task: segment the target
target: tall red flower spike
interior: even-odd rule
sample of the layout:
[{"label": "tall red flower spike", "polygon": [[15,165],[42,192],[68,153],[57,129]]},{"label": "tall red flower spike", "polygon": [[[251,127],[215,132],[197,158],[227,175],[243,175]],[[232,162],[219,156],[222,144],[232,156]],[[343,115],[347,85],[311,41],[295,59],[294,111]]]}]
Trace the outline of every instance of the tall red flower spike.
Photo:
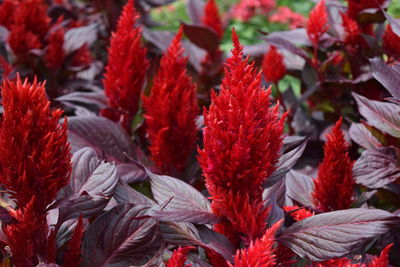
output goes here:
[{"label": "tall red flower spike", "polygon": [[18,76],[17,82],[4,81],[1,89],[4,111],[0,126],[0,182],[10,193],[12,198],[16,200],[18,207],[25,207],[34,195],[35,197],[38,210],[45,210],[47,205],[51,203],[60,189],[68,184],[71,167],[70,147],[67,142],[67,124],[58,125],[62,114],[61,110],[51,110],[49,101],[46,96],[44,84],[35,82],[29,83],[26,79],[23,83]]},{"label": "tall red flower spike", "polygon": [[222,39],[224,32],[224,31],[217,5],[215,1],[216,0],[208,0],[204,8],[204,14],[202,20],[203,24],[210,27],[211,28],[215,31],[220,39]]},{"label": "tall red flower spike", "polygon": [[397,59],[400,59],[400,36],[399,36],[393,31],[391,26],[389,25],[388,24],[385,32],[383,36],[383,47],[386,52],[388,55]]},{"label": "tall red flower spike", "polygon": [[[133,119],[138,110],[139,101],[142,89],[144,85],[146,73],[149,67],[149,63],[146,57],[147,50],[143,45],[141,39],[141,27],[135,27],[136,20],[139,16],[134,7],[134,0],[129,0],[123,9],[122,13],[118,21],[117,31],[112,34],[110,46],[108,50],[109,54],[108,63],[105,69],[104,81],[105,93],[108,97],[109,105],[113,110],[114,116],[108,116],[112,119],[116,117],[121,120],[125,129],[130,133],[130,126]],[[109,114],[111,112],[104,112],[103,115]]]},{"label": "tall red flower spike", "polygon": [[359,37],[361,33],[361,31],[357,22],[350,17],[345,13],[341,13],[342,23],[345,33],[344,43],[346,44],[355,45],[359,39]]},{"label": "tall red flower spike", "polygon": [[18,2],[15,0],[4,0],[0,6],[0,24],[8,29],[10,28],[14,21],[14,17],[13,15],[18,5]]},{"label": "tall red flower spike", "polygon": [[191,265],[192,264],[185,265],[185,261],[187,260],[187,255],[189,251],[193,249],[194,248],[189,246],[187,247],[180,247],[174,251],[171,257],[166,263],[166,267],[190,267]]},{"label": "tall red flower spike", "polygon": [[275,241],[275,235],[276,231],[280,228],[282,222],[276,222],[272,227],[268,229],[262,237],[250,243],[250,246],[246,249],[238,250],[235,256],[234,261],[234,267],[266,267],[275,266],[276,262],[275,247],[274,249]]},{"label": "tall red flower spike", "polygon": [[314,216],[314,213],[310,211],[305,208],[301,208],[297,206],[285,206],[283,208],[286,213],[289,213],[290,216],[297,221],[299,221],[305,219],[309,217]]},{"label": "tall red flower spike", "polygon": [[310,40],[314,47],[314,48],[318,47],[318,44],[323,34],[327,32],[329,28],[328,20],[328,16],[325,4],[325,0],[322,0],[311,10],[307,24],[307,33]]},{"label": "tall red flower spike", "polygon": [[313,200],[316,208],[323,212],[345,209],[349,208],[352,203],[355,180],[352,175],[352,169],[353,163],[350,158],[347,151],[349,146],[346,142],[342,131],[340,128],[342,123],[342,119],[340,119],[333,128],[331,132],[327,137],[327,141],[324,148],[324,158],[319,167],[317,178],[314,181],[315,188],[312,194]]},{"label": "tall red flower spike", "polygon": [[278,52],[276,47],[275,46],[271,46],[268,52],[264,55],[262,67],[263,72],[264,76],[267,81],[272,82],[276,84],[283,78],[286,73],[286,67],[284,63],[284,59],[282,55]]},{"label": "tall red flower spike", "polygon": [[159,69],[154,79],[152,88],[149,96],[144,96],[143,101],[148,137],[151,143],[149,149],[151,153],[151,158],[160,169],[168,174],[172,174],[176,171],[181,172],[184,170],[187,160],[195,145],[197,134],[195,119],[198,114],[198,106],[196,96],[196,86],[192,81],[191,77],[187,74],[186,69],[188,58],[183,55],[184,51],[181,44],[182,30],[182,26],[161,60]]},{"label": "tall red flower spike", "polygon": [[393,245],[393,243],[392,243],[388,245],[382,250],[382,251],[379,257],[376,257],[366,266],[371,267],[387,267],[389,263],[389,252],[391,248]]},{"label": "tall red flower spike", "polygon": [[56,70],[60,68],[64,61],[65,57],[66,56],[63,48],[64,42],[64,36],[65,32],[63,28],[62,27],[50,33],[48,42],[49,42],[46,52],[45,57],[46,62],[46,66],[51,69],[55,69]]},{"label": "tall red flower spike", "polygon": [[84,233],[84,227],[83,222],[82,215],[81,215],[78,220],[78,221],[71,238],[68,244],[68,249],[64,254],[63,261],[64,259],[63,266],[66,267],[73,267],[78,266],[82,259],[81,258],[81,248],[82,240]]},{"label": "tall red flower spike", "polygon": [[49,28],[50,19],[47,14],[47,7],[42,0],[24,0],[19,3],[13,15],[13,23],[10,28],[9,40],[9,44],[14,53],[18,56],[22,56],[29,52],[32,49],[41,47],[48,32]]},{"label": "tall red flower spike", "polygon": [[236,244],[242,236],[247,243],[262,235],[265,231],[265,220],[268,213],[262,200],[262,183],[273,173],[280,152],[284,122],[284,118],[278,119],[278,105],[273,108],[269,108],[270,104],[269,97],[271,91],[261,87],[261,73],[257,72],[253,64],[248,64],[248,57],[243,60],[243,48],[239,42],[237,34],[233,31],[232,37],[234,45],[232,56],[226,63],[220,93],[216,95],[213,91],[211,98],[212,102],[208,111],[204,112],[205,127],[203,132],[204,140],[204,149],[199,151],[199,161],[206,179],[206,185],[213,200],[212,205],[212,212],[225,218],[225,220],[215,226],[216,230],[230,238]]}]

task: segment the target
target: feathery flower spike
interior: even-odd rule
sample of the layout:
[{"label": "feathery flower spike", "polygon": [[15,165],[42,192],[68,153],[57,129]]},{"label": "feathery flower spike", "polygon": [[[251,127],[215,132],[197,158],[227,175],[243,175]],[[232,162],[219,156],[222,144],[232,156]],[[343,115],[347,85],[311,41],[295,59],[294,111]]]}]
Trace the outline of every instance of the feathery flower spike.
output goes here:
[{"label": "feathery flower spike", "polygon": [[315,187],[312,196],[316,208],[324,212],[345,209],[349,208],[352,202],[355,181],[352,175],[352,169],[353,163],[350,158],[347,151],[349,147],[344,138],[343,132],[340,128],[342,123],[342,119],[339,119],[327,137],[324,149],[324,158],[319,167],[318,175],[314,182]]},{"label": "feathery flower spike", "polygon": [[186,69],[188,58],[183,55],[184,51],[181,44],[182,32],[182,26],[161,60],[159,69],[154,79],[152,88],[149,96],[144,96],[143,101],[148,137],[151,143],[149,149],[151,153],[151,158],[160,169],[170,175],[177,171],[181,172],[185,169],[186,162],[195,145],[197,134],[195,119],[198,114],[198,106],[196,96],[196,86],[192,81],[191,77],[187,74]]},{"label": "feathery flower spike", "polygon": [[202,20],[203,24],[212,28],[217,34],[220,39],[222,39],[224,32],[222,23],[218,9],[217,5],[215,1],[216,0],[208,0],[204,8],[204,14]]},{"label": "feathery flower spike", "polygon": [[265,232],[264,222],[268,212],[262,200],[262,184],[273,172],[280,153],[284,121],[278,117],[278,105],[271,109],[269,99],[270,91],[261,87],[261,73],[257,72],[253,63],[249,64],[247,58],[243,59],[243,48],[240,44],[237,34],[233,31],[232,36],[234,47],[231,58],[226,62],[220,94],[213,92],[211,97],[212,101],[209,110],[204,112],[205,129],[203,133],[204,149],[199,151],[199,161],[206,179],[206,185],[211,196],[213,213],[221,216],[226,219],[215,226],[215,230],[227,236],[236,244],[242,237],[247,244]]},{"label": "feathery flower spike", "polygon": [[[140,96],[145,82],[146,72],[149,67],[149,63],[146,57],[147,50],[143,45],[141,39],[141,28],[135,26],[138,15],[134,7],[134,0],[129,0],[124,7],[118,22],[117,30],[112,34],[110,46],[108,50],[108,63],[105,68],[104,81],[105,93],[108,98],[109,105],[112,110],[102,112],[102,115],[114,119],[121,120],[124,127],[129,134],[132,121],[138,110]],[[112,116],[107,114],[113,114]]]},{"label": "feathery flower spike", "polygon": [[311,10],[307,24],[307,32],[308,36],[314,47],[314,48],[318,47],[318,44],[323,34],[327,32],[329,28],[327,10],[326,12],[325,0],[322,0]]},{"label": "feathery flower spike", "polygon": [[193,249],[193,247],[189,246],[187,247],[180,247],[176,249],[175,249],[171,257],[166,263],[166,267],[189,267],[192,265],[190,264],[185,265],[185,261],[187,260],[187,255],[189,251]]},{"label": "feathery flower spike", "polygon": [[283,78],[286,73],[286,67],[284,63],[283,56],[280,54],[275,46],[271,46],[269,50],[264,56],[262,66],[263,73],[266,80],[270,82],[272,82],[276,84]]},{"label": "feathery flower spike", "polygon": [[68,249],[64,254],[64,259],[63,257],[64,262],[63,266],[66,267],[73,267],[78,266],[82,259],[81,258],[81,248],[82,240],[84,233],[84,227],[83,222],[82,215],[81,215],[78,220],[75,228],[71,238],[68,244]]}]

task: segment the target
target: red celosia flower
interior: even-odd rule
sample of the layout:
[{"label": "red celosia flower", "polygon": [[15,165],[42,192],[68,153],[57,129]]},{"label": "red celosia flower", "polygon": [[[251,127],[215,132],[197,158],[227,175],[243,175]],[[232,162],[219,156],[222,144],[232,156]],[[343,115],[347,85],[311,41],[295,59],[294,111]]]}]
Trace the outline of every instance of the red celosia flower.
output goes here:
[{"label": "red celosia flower", "polygon": [[36,202],[39,209],[45,210],[47,205],[53,201],[58,191],[68,183],[71,166],[70,148],[67,142],[67,124],[58,125],[63,111],[59,110],[51,111],[49,102],[46,96],[44,85],[35,81],[31,84],[26,79],[23,84],[18,77],[16,82],[4,81],[1,89],[4,111],[0,127],[0,182],[17,202],[18,207],[25,207],[33,196],[37,196]]},{"label": "red celosia flower", "polygon": [[185,261],[187,260],[187,255],[189,251],[193,249],[194,248],[189,246],[187,247],[183,247],[185,248],[180,247],[174,251],[171,257],[166,263],[166,267],[190,267],[191,265],[192,264],[185,265]]},{"label": "red celosia flower", "polygon": [[81,261],[81,246],[82,240],[84,233],[84,227],[83,222],[82,215],[81,215],[78,220],[78,221],[71,238],[68,244],[68,249],[64,254],[63,261],[64,259],[63,266],[66,267],[72,267],[79,266],[79,265]]},{"label": "red celosia flower", "polygon": [[89,47],[87,43],[83,44],[78,50],[74,51],[74,53],[71,60],[71,66],[78,67],[82,66],[86,66],[90,64],[92,62],[92,58],[91,53]]},{"label": "red celosia flower", "polygon": [[45,53],[46,66],[51,69],[59,69],[63,63],[65,58],[65,53],[63,48],[64,42],[64,36],[65,32],[63,28],[59,28],[51,33],[50,34],[48,42],[49,43],[47,47],[46,54]]},{"label": "red celosia flower", "polygon": [[234,7],[233,12],[233,17],[239,19],[246,21],[250,19],[254,16],[256,15],[257,11],[259,11],[263,14],[265,14],[271,11],[276,5],[276,4],[275,0],[242,0]]},{"label": "red celosia flower", "polygon": [[284,62],[283,56],[280,54],[275,46],[270,46],[270,48],[268,52],[264,55],[262,67],[264,76],[267,81],[272,82],[276,84],[283,78],[286,73],[286,68]]},{"label": "red celosia flower", "polygon": [[366,266],[371,267],[387,267],[389,263],[389,251],[393,245],[393,243],[387,245],[382,251],[379,257],[376,257]]},{"label": "red celosia flower", "polygon": [[11,48],[17,56],[22,56],[29,52],[30,49],[39,48],[41,47],[48,32],[49,28],[50,19],[47,14],[47,7],[42,0],[24,0],[19,3],[13,15],[14,21],[10,29],[9,42]]},{"label": "red celosia flower", "polygon": [[203,24],[212,28],[217,34],[220,39],[223,37],[224,32],[221,19],[220,16],[217,5],[215,1],[216,0],[208,0],[204,8],[204,14],[202,20]]},{"label": "red celosia flower", "polygon": [[392,57],[399,59],[400,59],[400,36],[399,36],[393,31],[391,26],[388,24],[385,32],[383,36],[383,47],[387,54]]},{"label": "red celosia flower", "polygon": [[151,143],[149,149],[151,153],[151,158],[160,169],[169,174],[173,174],[174,171],[183,172],[186,162],[195,145],[197,134],[195,119],[198,114],[198,108],[196,96],[196,87],[186,70],[188,58],[183,55],[184,51],[181,44],[182,30],[182,26],[165,54],[162,58],[160,63],[160,67],[154,79],[152,88],[149,96],[144,96],[143,101],[148,137]]},{"label": "red celosia flower", "polygon": [[324,158],[319,167],[317,178],[314,181],[315,188],[312,195],[315,207],[324,212],[350,208],[352,203],[353,189],[355,182],[352,173],[352,169],[353,163],[350,158],[347,151],[348,149],[341,127],[342,119],[340,119],[333,128],[331,132],[327,137],[327,141],[324,148]]},{"label": "red celosia flower", "polygon": [[11,25],[12,25],[14,21],[14,17],[13,15],[17,7],[18,3],[16,0],[4,0],[0,6],[0,25],[1,25],[9,29]]},{"label": "red celosia flower", "polygon": [[225,217],[224,221],[216,225],[215,229],[229,237],[232,241],[237,242],[242,234],[246,242],[253,240],[263,234],[265,230],[265,218],[267,214],[262,202],[262,185],[266,178],[274,172],[282,142],[282,136],[284,120],[278,118],[278,105],[274,108],[268,108],[270,91],[261,87],[261,74],[257,72],[253,63],[248,65],[248,58],[243,59],[243,49],[234,30],[232,35],[234,46],[232,52],[233,56],[227,61],[224,72],[225,76],[222,82],[220,95],[213,93],[211,97],[212,102],[208,112],[204,113],[205,126],[204,131],[204,149],[199,151],[199,161],[206,179],[206,185],[213,200],[212,209],[215,214]]},{"label": "red celosia flower", "polygon": [[275,233],[279,228],[282,222],[276,222],[272,227],[268,229],[262,237],[252,242],[248,248],[239,250],[237,252],[234,259],[234,267],[264,267],[275,266],[276,262],[275,249],[274,247],[275,243]]},{"label": "red celosia flower", "polygon": [[1,75],[3,79],[7,79],[7,78],[11,72],[13,68],[11,64],[7,62],[8,61],[1,56],[0,57],[0,67],[2,74],[3,75]]},{"label": "red celosia flower", "polygon": [[114,109],[121,119],[126,130],[130,133],[130,126],[134,116],[138,110],[139,100],[144,83],[147,70],[149,66],[149,62],[146,58],[147,51],[144,47],[141,41],[141,28],[135,26],[138,15],[134,7],[134,0],[129,0],[125,6],[119,19],[117,29],[112,35],[109,50],[108,64],[105,69],[104,81],[105,93],[107,95],[110,107]]},{"label": "red celosia flower", "polygon": [[270,22],[275,22],[289,25],[289,28],[292,29],[301,28],[305,26],[307,22],[307,20],[304,16],[300,14],[295,12],[289,8],[284,6],[280,7],[278,7],[277,12],[268,18]]},{"label": "red celosia flower", "polygon": [[325,0],[322,0],[311,10],[307,24],[307,32],[308,36],[314,47],[318,47],[318,44],[323,34],[327,32],[329,28],[327,10],[326,12]]},{"label": "red celosia flower", "polygon": [[287,206],[283,208],[285,212],[289,213],[291,217],[292,217],[297,221],[299,221],[309,217],[314,216],[314,213],[309,211],[308,210],[304,208],[300,208],[297,206]]},{"label": "red celosia flower", "polygon": [[355,21],[345,13],[341,13],[342,21],[342,23],[345,33],[344,43],[346,44],[350,44],[352,45],[356,43],[358,38],[361,33],[361,31],[356,21]]}]

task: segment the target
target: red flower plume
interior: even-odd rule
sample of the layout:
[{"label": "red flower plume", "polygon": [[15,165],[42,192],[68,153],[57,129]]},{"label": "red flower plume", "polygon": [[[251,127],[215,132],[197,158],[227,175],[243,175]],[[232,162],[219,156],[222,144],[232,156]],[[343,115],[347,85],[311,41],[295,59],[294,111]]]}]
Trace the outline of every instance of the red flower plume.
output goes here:
[{"label": "red flower plume", "polygon": [[195,119],[198,114],[198,108],[196,96],[196,87],[192,80],[186,71],[186,67],[188,59],[183,55],[184,51],[181,44],[182,30],[182,26],[161,60],[160,67],[154,79],[152,88],[149,96],[143,96],[143,107],[144,105],[148,137],[151,144],[149,148],[151,154],[151,158],[160,169],[168,174],[172,174],[176,171],[181,172],[184,170],[186,162],[195,145],[197,134]]},{"label": "red flower plume", "polygon": [[348,148],[343,133],[340,128],[341,127],[342,119],[340,119],[333,128],[331,132],[327,137],[327,141],[324,148],[324,158],[322,163],[320,164],[317,177],[314,181],[315,188],[312,195],[315,206],[320,210],[324,212],[345,209],[349,208],[352,203],[353,191],[353,187],[355,183],[352,173],[352,168],[353,164],[347,152]]},{"label": "red flower plume", "polygon": [[62,114],[61,110],[51,110],[45,91],[44,84],[35,82],[29,83],[26,79],[23,84],[18,77],[16,82],[4,81],[1,89],[4,111],[0,127],[0,182],[17,202],[18,207],[25,207],[34,195],[36,198],[37,208],[45,210],[46,206],[53,201],[58,191],[68,183],[71,166],[70,148],[67,142],[67,124],[58,125]]},{"label": "red flower plume", "polygon": [[84,227],[83,222],[82,215],[81,215],[78,220],[78,221],[71,238],[68,244],[68,249],[64,254],[64,262],[63,266],[66,267],[73,267],[78,266],[81,261],[81,248],[82,240],[84,233]]},{"label": "red flower plume", "polygon": [[9,29],[11,25],[12,25],[14,21],[14,17],[13,15],[18,5],[18,2],[15,0],[4,0],[0,6],[0,25],[1,25]]},{"label": "red flower plume", "polygon": [[239,250],[237,252],[234,259],[234,267],[266,267],[275,266],[276,262],[275,248],[274,247],[275,243],[275,239],[274,237],[276,232],[279,228],[282,223],[278,222],[268,229],[262,237],[252,242],[248,248]]},{"label": "red flower plume", "polygon": [[275,84],[279,82],[279,80],[283,78],[286,73],[286,67],[284,63],[283,56],[278,52],[276,47],[275,46],[271,46],[269,50],[264,56],[262,67],[264,76],[267,81],[275,83]]},{"label": "red flower plume", "polygon": [[326,0],[322,0],[311,10],[308,21],[307,26],[307,32],[308,36],[314,47],[318,47],[318,44],[323,34],[327,32],[329,28],[328,21],[328,15],[326,10],[325,1]]},{"label": "red flower plume", "polygon": [[63,47],[64,43],[64,36],[65,32],[63,28],[62,27],[58,29],[57,29],[51,33],[50,33],[48,42],[49,42],[46,52],[45,57],[46,62],[46,66],[51,69],[59,69],[63,63],[66,55],[65,54]]},{"label": "red flower plume", "polygon": [[267,213],[262,200],[262,185],[266,178],[274,172],[282,142],[282,136],[284,120],[278,118],[278,105],[274,108],[268,108],[270,104],[269,99],[270,91],[261,87],[261,74],[257,72],[253,63],[248,65],[248,58],[243,59],[243,49],[234,30],[232,36],[234,47],[231,58],[227,60],[224,71],[225,75],[219,95],[213,93],[211,97],[212,103],[208,111],[204,113],[205,128],[203,133],[204,139],[204,149],[199,151],[199,161],[206,179],[206,185],[213,200],[212,209],[215,214],[225,217],[226,220],[216,225],[215,229],[229,237],[232,241],[237,242],[242,235],[248,243],[264,233],[266,227],[264,223]]},{"label": "red flower plume", "polygon": [[[105,93],[108,97],[109,105],[113,110],[114,115],[109,118],[116,117],[122,119],[123,125],[128,132],[130,132],[130,125],[138,109],[139,100],[144,83],[147,70],[149,66],[149,62],[146,58],[147,51],[144,47],[141,40],[141,28],[135,26],[138,15],[134,7],[134,0],[129,0],[125,6],[119,19],[117,29],[112,35],[110,46],[108,50],[109,54],[108,63],[105,69],[104,81]],[[109,114],[111,112],[103,112],[103,115]]]},{"label": "red flower plume", "polygon": [[301,208],[297,206],[286,206],[283,208],[285,212],[289,213],[290,216],[297,221],[299,221],[305,219],[309,217],[314,216],[314,213],[304,208]]},{"label": "red flower plume", "polygon": [[187,255],[189,251],[193,249],[194,248],[189,246],[182,248],[180,247],[174,251],[171,257],[166,263],[166,267],[190,267],[191,265],[192,264],[185,265],[185,261],[187,260]]},{"label": "red flower plume", "polygon": [[399,36],[393,31],[391,26],[389,25],[388,24],[385,32],[383,36],[383,47],[387,54],[398,59],[400,59],[400,36]]},{"label": "red flower plume", "polygon": [[387,245],[381,252],[380,256],[373,259],[372,260],[367,266],[370,267],[387,267],[389,263],[389,252],[391,248],[393,245],[393,243]]},{"label": "red flower plume", "polygon": [[215,1],[216,0],[208,0],[204,8],[204,14],[202,20],[203,24],[212,28],[217,34],[220,39],[223,37],[224,32],[221,19],[220,16],[217,5]]}]

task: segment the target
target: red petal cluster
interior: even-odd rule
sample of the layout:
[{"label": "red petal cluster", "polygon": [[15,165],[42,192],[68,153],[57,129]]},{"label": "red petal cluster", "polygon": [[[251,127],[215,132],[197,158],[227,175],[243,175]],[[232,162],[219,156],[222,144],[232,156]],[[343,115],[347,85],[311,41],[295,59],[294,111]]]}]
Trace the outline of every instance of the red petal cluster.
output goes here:
[{"label": "red petal cluster", "polygon": [[345,36],[344,43],[347,44],[354,44],[356,43],[358,38],[361,33],[361,31],[357,22],[350,17],[345,13],[341,13],[342,20],[342,24],[346,35]]},{"label": "red petal cluster", "polygon": [[282,223],[278,222],[268,229],[262,237],[252,242],[248,248],[239,250],[237,252],[234,259],[234,267],[266,267],[275,266],[276,262],[275,249],[274,247],[275,243],[275,233],[279,228]]},{"label": "red petal cluster", "polygon": [[309,217],[314,216],[314,213],[304,208],[301,208],[297,206],[287,206],[283,208],[286,213],[289,213],[290,216],[297,221],[299,221],[305,219]]},{"label": "red petal cluster", "polygon": [[205,128],[203,133],[204,139],[204,149],[199,151],[199,161],[206,179],[206,185],[213,199],[212,209],[215,214],[225,217],[225,221],[216,225],[216,230],[228,236],[232,241],[237,242],[242,235],[248,242],[262,235],[265,230],[265,219],[267,212],[263,205],[262,196],[262,183],[274,172],[282,142],[282,136],[284,120],[278,118],[278,105],[271,109],[269,99],[270,91],[261,87],[261,74],[257,72],[253,63],[248,65],[248,58],[243,59],[243,49],[234,30],[232,35],[234,46],[231,58],[227,60],[224,71],[225,75],[219,95],[213,93],[211,97],[212,103],[208,111],[204,113]]},{"label": "red petal cluster", "polygon": [[29,52],[29,50],[42,47],[45,37],[48,32],[49,28],[50,19],[47,14],[47,7],[42,0],[26,0],[20,2],[13,15],[13,22],[10,27],[9,44],[14,53],[18,56],[23,56]]},{"label": "red petal cluster", "polygon": [[166,267],[190,267],[191,265],[192,264],[185,265],[185,261],[187,260],[187,255],[189,251],[193,249],[193,247],[183,247],[185,248],[179,247],[178,249],[174,250],[174,251],[171,257],[166,263]]},{"label": "red petal cluster", "polygon": [[275,46],[270,46],[270,48],[268,52],[264,55],[262,66],[263,73],[265,78],[268,82],[272,82],[276,84],[285,76],[286,72],[286,67],[284,63],[284,59],[282,55],[280,54]]},{"label": "red petal cluster", "polygon": [[400,36],[399,36],[393,31],[391,26],[389,25],[388,24],[385,32],[383,36],[383,47],[387,54],[394,57],[398,59],[400,59]]},{"label": "red petal cluster", "polygon": [[282,7],[278,7],[277,12],[268,18],[270,22],[275,22],[289,25],[289,28],[292,29],[301,28],[305,26],[307,22],[306,18],[301,14],[295,12],[289,8],[285,6],[280,6]]},{"label": "red petal cluster", "polygon": [[64,36],[65,32],[63,28],[60,28],[50,33],[48,41],[49,44],[48,44],[45,56],[46,66],[51,69],[59,69],[63,63],[65,58],[65,52],[63,48],[64,42]]},{"label": "red petal cluster", "polygon": [[122,122],[125,129],[130,133],[130,126],[133,119],[138,110],[139,101],[149,63],[146,57],[147,50],[143,45],[141,39],[141,28],[135,26],[138,15],[134,7],[134,0],[129,0],[125,6],[119,19],[116,32],[112,34],[110,46],[108,50],[109,54],[108,63],[105,69],[104,81],[105,93],[108,97],[109,105],[117,115]]},{"label": "red petal cluster", "polygon": [[328,16],[325,4],[325,0],[322,0],[311,10],[307,24],[307,32],[308,36],[314,47],[317,47],[320,40],[323,34],[327,32],[329,28],[328,20]]},{"label": "red petal cluster", "polygon": [[391,248],[393,245],[393,243],[392,243],[388,245],[387,245],[382,251],[379,257],[376,257],[366,266],[371,267],[387,267],[389,264],[389,252]]},{"label": "red petal cluster", "polygon": [[265,14],[271,11],[276,5],[276,1],[274,0],[242,0],[234,7],[233,12],[233,17],[241,20],[246,21],[252,18],[259,11],[263,14]]},{"label": "red petal cluster", "polygon": [[10,28],[14,21],[14,17],[13,15],[17,7],[18,3],[16,0],[4,0],[0,6],[0,25],[1,25],[7,28]]},{"label": "red petal cluster", "polygon": [[143,96],[143,103],[147,128],[147,133],[151,144],[149,148],[151,154],[151,158],[160,169],[168,174],[172,174],[176,171],[181,172],[184,170],[187,160],[195,145],[197,134],[197,130],[195,119],[199,112],[196,95],[196,86],[192,81],[191,77],[187,74],[186,69],[188,58],[183,55],[184,51],[181,44],[182,32],[182,26],[161,60],[159,69],[154,79],[152,88],[149,96]]},{"label": "red petal cluster", "polygon": [[314,181],[315,188],[312,194],[313,200],[316,207],[323,212],[345,209],[349,208],[351,206],[353,198],[353,187],[355,183],[352,173],[352,169],[353,163],[350,158],[347,151],[348,149],[341,127],[342,119],[340,119],[333,128],[331,132],[327,137],[327,141],[324,148],[324,158],[322,163],[320,164],[317,177]]},{"label": "red petal cluster", "polygon": [[83,44],[78,50],[74,51],[71,61],[71,66],[77,67],[88,66],[92,62],[92,58],[88,43]]},{"label": "red petal cluster", "polygon": [[37,196],[37,202],[44,208],[53,201],[58,191],[68,183],[71,166],[70,148],[67,142],[67,124],[58,125],[62,114],[61,110],[50,110],[50,103],[47,99],[45,91],[44,84],[35,81],[31,84],[26,79],[24,83],[18,78],[16,82],[4,81],[1,91],[2,95],[4,111],[0,127],[0,181],[11,193],[12,197],[16,200],[19,207],[26,206],[33,196]]},{"label": "red petal cluster", "polygon": [[224,32],[224,31],[217,5],[215,1],[216,0],[208,0],[204,8],[204,14],[202,20],[203,24],[212,28],[217,34],[220,39],[222,39]]},{"label": "red petal cluster", "polygon": [[82,259],[81,258],[81,246],[82,240],[84,233],[84,228],[82,216],[80,216],[71,238],[68,244],[68,249],[64,254],[64,262],[63,266],[66,267],[72,267],[79,266],[80,263]]}]

